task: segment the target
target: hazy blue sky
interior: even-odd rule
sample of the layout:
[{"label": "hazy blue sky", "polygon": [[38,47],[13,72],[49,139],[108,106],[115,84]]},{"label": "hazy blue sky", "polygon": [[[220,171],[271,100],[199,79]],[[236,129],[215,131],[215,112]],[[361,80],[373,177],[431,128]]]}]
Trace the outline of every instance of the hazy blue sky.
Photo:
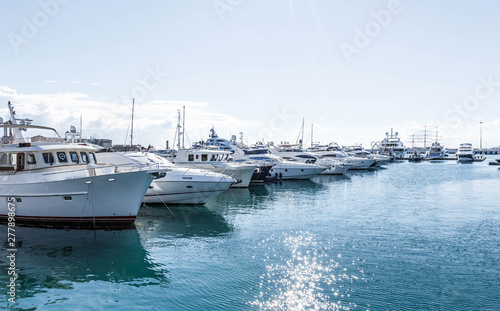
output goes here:
[{"label": "hazy blue sky", "polygon": [[483,143],[489,147],[500,145],[500,44],[498,40],[500,1],[301,1],[297,0],[113,1],[44,0],[39,1],[3,1],[0,13],[0,116],[7,117],[6,103],[11,99],[20,116],[32,117],[36,123],[54,127],[63,133],[83,115],[84,135],[112,139],[116,143],[124,143],[129,126],[132,97],[136,97],[135,142],[160,147],[174,137],[177,110],[186,105],[188,139],[192,141],[207,137],[212,124],[222,137],[243,132],[249,144],[259,139],[295,142],[304,117],[306,126],[305,138],[310,142],[310,125],[314,123],[314,140],[344,144],[363,143],[366,147],[373,141],[382,139],[392,125],[411,146],[411,135],[423,133],[424,123],[433,136],[438,125],[441,141],[451,148],[466,141],[479,145],[479,122],[483,121]]}]

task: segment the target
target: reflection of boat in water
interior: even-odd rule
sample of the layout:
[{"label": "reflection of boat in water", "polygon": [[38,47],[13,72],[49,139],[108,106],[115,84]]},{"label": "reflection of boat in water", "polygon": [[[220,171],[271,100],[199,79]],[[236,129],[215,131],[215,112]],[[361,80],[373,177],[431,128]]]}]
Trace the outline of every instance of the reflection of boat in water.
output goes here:
[{"label": "reflection of boat in water", "polygon": [[[154,204],[149,204],[140,210],[135,225],[143,242],[149,242],[152,238],[193,237],[213,237],[223,235],[232,232],[233,228],[228,224],[222,215],[203,206],[169,205],[167,210],[164,205]],[[213,200],[206,204],[209,205]]]},{"label": "reflection of boat in water", "polygon": [[411,162],[420,162],[424,159],[420,153],[415,152],[411,154],[408,157],[408,161]]},{"label": "reflection of boat in water", "polygon": [[[148,252],[142,247],[137,229],[117,230],[64,230],[51,228],[25,227],[16,226],[16,266],[19,276],[17,282],[20,286],[17,291],[18,301],[23,307],[23,300],[33,297],[44,302],[53,301],[61,297],[61,290],[73,290],[78,287],[75,283],[89,283],[99,281],[111,283],[128,283],[135,286],[168,283],[167,272],[164,267],[152,263],[148,257]],[[6,256],[0,256],[0,269],[5,271],[8,265]],[[0,282],[7,284],[7,273],[1,273]],[[7,232],[7,227],[1,224],[0,231]],[[5,297],[0,298],[0,305]]]}]

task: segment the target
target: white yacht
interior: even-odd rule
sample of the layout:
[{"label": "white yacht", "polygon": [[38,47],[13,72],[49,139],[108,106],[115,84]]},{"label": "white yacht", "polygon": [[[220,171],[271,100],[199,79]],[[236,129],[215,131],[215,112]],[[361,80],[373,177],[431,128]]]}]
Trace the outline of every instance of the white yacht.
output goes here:
[{"label": "white yacht", "polygon": [[129,165],[137,167],[146,167],[150,166],[161,169],[164,168],[169,170],[165,176],[153,180],[143,200],[144,203],[161,203],[184,204],[203,204],[227,190],[235,181],[232,177],[222,174],[207,171],[189,167],[182,167],[174,164],[163,157],[150,153],[135,152],[128,153],[105,152],[96,154],[97,158],[100,162],[112,163],[118,165],[124,170],[130,170]]},{"label": "white yacht", "polygon": [[424,160],[437,161],[444,160],[448,158],[448,153],[446,149],[437,141],[432,143],[431,147],[426,152],[424,156]]},{"label": "white yacht", "polygon": [[[238,144],[236,141],[236,136],[232,134],[231,141],[224,138],[220,138],[215,132],[214,127],[212,127],[210,131],[209,137],[203,145],[203,146],[207,146],[210,148],[215,148],[233,153],[235,149],[245,148],[242,143]],[[252,164],[257,165],[255,169],[251,179],[251,183],[261,183],[268,179],[273,164],[269,163],[260,163],[249,161],[247,161],[247,164]],[[231,155],[229,158],[230,161],[234,160]],[[244,133],[239,133],[242,135]],[[243,140],[243,137],[240,138]]]},{"label": "white yacht", "polygon": [[286,160],[291,161],[295,161],[308,164],[314,164],[322,166],[326,168],[325,170],[319,174],[326,175],[340,175],[346,173],[350,169],[352,169],[353,165],[342,161],[337,159],[324,157],[320,155],[305,151],[295,148],[274,148],[272,152],[273,154],[281,157]]},{"label": "white yacht", "polygon": [[474,160],[474,151],[471,143],[461,143],[456,153],[457,161],[460,162],[473,162]]},{"label": "white yacht", "polygon": [[264,148],[246,149],[235,148],[232,156],[236,162],[251,161],[260,165],[264,165],[267,163],[273,164],[269,172],[270,178],[283,180],[292,179],[310,179],[316,176],[325,170],[327,168],[320,165],[305,163],[301,163],[294,161],[289,161],[270,153],[268,149]]},{"label": "white yacht", "polygon": [[28,222],[70,224],[80,226],[91,226],[127,224],[133,223],[139,210],[143,198],[158,170],[141,170],[117,173],[115,166],[99,165],[96,160],[95,149],[85,144],[72,144],[52,142],[42,143],[33,143],[23,137],[22,131],[29,129],[42,129],[56,132],[53,128],[31,125],[29,119],[16,119],[14,110],[9,101],[9,108],[11,121],[0,124],[4,129],[3,142],[0,146],[0,198],[0,218],[7,220],[10,206],[15,205],[15,222]]},{"label": "white yacht", "polygon": [[326,159],[339,160],[346,164],[351,166],[350,170],[365,170],[375,165],[375,160],[372,159],[355,157],[348,155],[339,145],[335,143],[331,143],[328,145],[316,145],[312,147],[307,149],[306,151],[316,154]]},{"label": "white yacht", "polygon": [[177,165],[185,166],[207,170],[211,172],[221,173],[236,179],[236,182],[231,185],[231,187],[240,188],[248,187],[256,167],[254,164],[242,163],[237,163],[227,162],[231,153],[223,150],[203,148],[196,149],[192,149],[180,149],[175,151],[176,155],[172,158],[172,162]]},{"label": "white yacht", "polygon": [[401,159],[405,157],[407,148],[405,147],[403,143],[398,136],[399,133],[397,132],[394,133],[392,127],[390,134],[386,131],[386,136],[380,143],[379,152],[377,153],[388,156],[395,159]]},{"label": "white yacht", "polygon": [[351,146],[343,147],[343,148],[349,156],[350,155],[354,157],[371,159],[375,160],[375,162],[373,166],[378,167],[389,164],[390,160],[390,157],[384,155],[378,154],[374,154],[368,151],[361,146],[359,145],[354,145],[356,146]]}]

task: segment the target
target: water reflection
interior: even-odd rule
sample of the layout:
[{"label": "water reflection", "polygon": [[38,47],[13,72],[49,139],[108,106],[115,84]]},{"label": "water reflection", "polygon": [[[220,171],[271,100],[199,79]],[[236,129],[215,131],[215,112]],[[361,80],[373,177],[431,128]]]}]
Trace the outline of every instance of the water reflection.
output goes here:
[{"label": "water reflection", "polygon": [[234,230],[226,221],[222,215],[203,206],[173,205],[166,206],[158,204],[152,204],[142,207],[136,220],[135,225],[140,234],[142,239],[157,237],[203,237],[216,237],[230,233]]},{"label": "water reflection", "polygon": [[260,278],[259,293],[251,303],[263,310],[349,310],[356,305],[340,302],[349,296],[349,290],[345,288],[344,283],[351,282],[355,277],[347,274],[347,269],[343,268],[332,256],[332,250],[317,241],[315,235],[305,232],[292,232],[277,236],[272,236],[265,240],[261,241],[260,245],[265,251],[266,272]]},{"label": "water reflection", "polygon": [[[168,271],[162,266],[151,263],[148,257],[148,253],[141,245],[138,233],[135,229],[109,231],[101,230],[66,230],[49,228],[27,227],[16,227],[16,238],[17,246],[16,261],[19,277],[17,282],[20,286],[17,291],[18,302],[24,298],[33,297],[40,293],[44,293],[42,305],[48,300],[52,299],[48,293],[52,289],[62,289],[71,290],[75,288],[76,283],[84,283],[98,281],[103,281],[113,283],[123,283],[133,286],[142,286],[152,284],[160,285],[168,283]],[[0,256],[0,269],[5,271],[8,265],[5,256]],[[7,274],[3,272],[0,276],[0,283],[7,284]],[[7,232],[7,227],[1,224],[0,232]]]}]

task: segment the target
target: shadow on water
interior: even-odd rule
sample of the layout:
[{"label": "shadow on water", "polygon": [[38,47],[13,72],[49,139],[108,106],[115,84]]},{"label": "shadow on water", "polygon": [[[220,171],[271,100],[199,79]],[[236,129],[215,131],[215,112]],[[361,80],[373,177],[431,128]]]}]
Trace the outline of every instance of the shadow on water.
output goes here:
[{"label": "shadow on water", "polygon": [[[137,229],[117,230],[68,230],[31,227],[16,227],[16,268],[19,269],[17,283],[20,286],[17,291],[18,301],[24,298],[33,297],[40,293],[45,293],[53,289],[73,290],[75,283],[84,283],[96,281],[103,281],[113,283],[123,283],[133,286],[142,286],[152,284],[162,285],[169,282],[167,277],[168,271],[162,266],[150,262],[147,251],[142,247]],[[0,261],[0,270],[7,271],[8,265],[6,256],[1,256]],[[0,280],[1,284],[7,284],[7,273],[1,273]],[[0,231],[6,234],[8,226],[0,225]],[[6,250],[7,245],[3,245]]]},{"label": "shadow on water", "polygon": [[234,230],[219,213],[209,210],[205,206],[173,205],[169,204],[168,208],[161,204],[149,204],[146,206],[142,206],[135,223],[137,229],[140,233],[141,238],[164,237],[183,237],[187,238],[194,237],[216,237],[230,233]]}]

